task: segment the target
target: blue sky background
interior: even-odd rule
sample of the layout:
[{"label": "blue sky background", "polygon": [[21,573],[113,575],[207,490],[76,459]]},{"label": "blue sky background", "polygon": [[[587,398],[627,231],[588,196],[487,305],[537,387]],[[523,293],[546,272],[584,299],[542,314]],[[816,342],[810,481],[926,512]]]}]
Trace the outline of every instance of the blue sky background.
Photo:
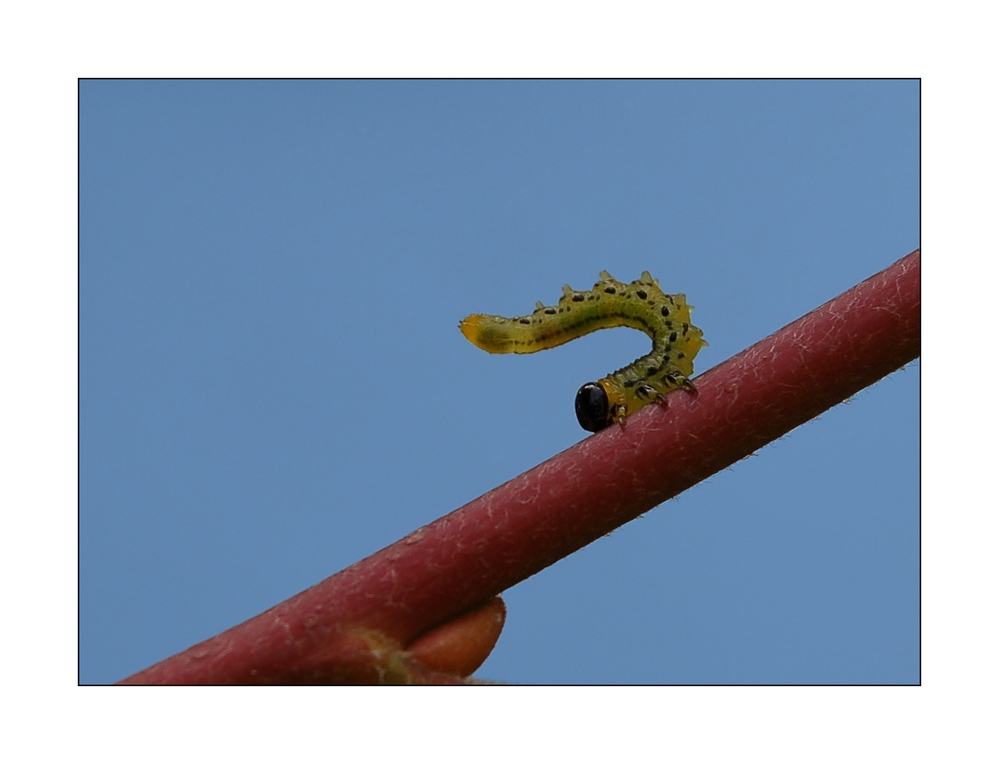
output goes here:
[{"label": "blue sky background", "polygon": [[[602,268],[627,281],[649,269],[667,292],[685,292],[709,343],[695,363],[701,373],[919,247],[919,86],[913,81],[123,81],[84,81],[80,87],[80,681],[113,682],[261,612],[581,440],[571,405],[577,387],[646,353],[648,338],[626,329],[603,332],[535,356],[489,356],[463,340],[456,323],[469,312],[520,314],[558,298],[563,282],[588,289]],[[773,444],[507,592],[507,627],[478,677],[526,683],[908,683],[919,682],[919,365],[918,361]]]}]

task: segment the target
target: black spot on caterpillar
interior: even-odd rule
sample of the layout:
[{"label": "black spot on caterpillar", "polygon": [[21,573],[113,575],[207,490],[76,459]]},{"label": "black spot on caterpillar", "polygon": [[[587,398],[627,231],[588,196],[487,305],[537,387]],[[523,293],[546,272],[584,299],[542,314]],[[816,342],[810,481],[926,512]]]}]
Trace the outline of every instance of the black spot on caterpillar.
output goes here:
[{"label": "black spot on caterpillar", "polygon": [[577,393],[575,407],[580,426],[595,433],[614,422],[623,423],[626,417],[650,403],[665,401],[666,393],[679,388],[695,389],[689,378],[693,373],[693,358],[706,343],[702,338],[702,331],[691,324],[691,311],[684,294],[665,295],[657,281],[646,270],[639,279],[628,284],[617,281],[606,271],[601,271],[599,280],[590,291],[576,291],[566,284],[556,306],[544,306],[540,301],[531,316],[509,318],[478,314],[468,316],[458,324],[464,336],[478,347],[491,353],[531,353],[558,346],[597,330],[623,326],[641,330],[651,337],[654,347],[648,355],[598,381],[584,384]]}]

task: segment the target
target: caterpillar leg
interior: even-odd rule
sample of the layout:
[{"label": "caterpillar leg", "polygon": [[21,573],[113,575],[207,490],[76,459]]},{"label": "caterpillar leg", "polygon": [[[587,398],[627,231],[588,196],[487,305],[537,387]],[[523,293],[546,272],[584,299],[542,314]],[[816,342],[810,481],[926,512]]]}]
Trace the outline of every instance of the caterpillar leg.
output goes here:
[{"label": "caterpillar leg", "polygon": [[578,392],[575,401],[575,409],[578,422],[583,429],[592,432],[598,432],[614,423],[623,425],[627,417],[636,411],[652,403],[666,405],[668,392],[681,388],[697,393],[693,383],[679,371],[673,371],[659,378],[639,382],[632,387],[622,387],[609,378],[583,385]]},{"label": "caterpillar leg", "polygon": [[677,371],[673,371],[663,375],[662,382],[657,388],[664,392],[668,392],[673,389],[682,388],[696,393],[696,388],[692,381],[683,374]]}]

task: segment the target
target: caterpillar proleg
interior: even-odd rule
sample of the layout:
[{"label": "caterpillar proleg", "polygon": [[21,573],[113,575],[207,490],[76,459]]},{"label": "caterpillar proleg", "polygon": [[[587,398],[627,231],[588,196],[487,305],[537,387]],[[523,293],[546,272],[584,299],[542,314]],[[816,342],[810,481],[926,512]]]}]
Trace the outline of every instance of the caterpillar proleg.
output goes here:
[{"label": "caterpillar proleg", "polygon": [[585,430],[596,432],[615,422],[620,423],[636,411],[652,402],[664,402],[667,392],[683,387],[692,390],[693,358],[706,343],[702,338],[702,331],[690,323],[692,306],[688,305],[684,294],[664,294],[657,281],[646,270],[639,279],[628,284],[616,280],[606,271],[601,271],[599,281],[589,291],[576,291],[566,284],[556,306],[546,306],[539,302],[531,315],[510,318],[478,314],[470,315],[461,321],[459,327],[465,337],[478,347],[491,353],[531,353],[558,346],[597,330],[622,326],[638,329],[649,335],[653,343],[652,352],[596,382],[586,383],[578,391],[575,402],[577,418]]}]

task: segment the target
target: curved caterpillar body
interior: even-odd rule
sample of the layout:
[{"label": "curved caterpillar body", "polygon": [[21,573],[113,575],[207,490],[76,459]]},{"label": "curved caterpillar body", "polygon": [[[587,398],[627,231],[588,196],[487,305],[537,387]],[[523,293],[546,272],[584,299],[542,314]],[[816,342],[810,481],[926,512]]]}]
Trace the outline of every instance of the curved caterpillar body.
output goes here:
[{"label": "curved caterpillar body", "polygon": [[531,353],[558,346],[597,330],[622,326],[638,329],[652,337],[653,349],[648,355],[598,381],[585,384],[577,393],[575,405],[578,420],[584,429],[595,433],[614,422],[623,423],[626,417],[652,402],[664,402],[666,393],[681,387],[692,390],[693,358],[706,343],[702,338],[702,331],[691,324],[690,310],[684,294],[665,295],[657,281],[646,270],[639,279],[628,284],[616,280],[606,271],[601,271],[599,280],[590,291],[575,291],[566,284],[557,305],[548,307],[539,302],[532,315],[512,318],[477,314],[466,317],[458,325],[464,336],[478,347],[491,353]]}]

